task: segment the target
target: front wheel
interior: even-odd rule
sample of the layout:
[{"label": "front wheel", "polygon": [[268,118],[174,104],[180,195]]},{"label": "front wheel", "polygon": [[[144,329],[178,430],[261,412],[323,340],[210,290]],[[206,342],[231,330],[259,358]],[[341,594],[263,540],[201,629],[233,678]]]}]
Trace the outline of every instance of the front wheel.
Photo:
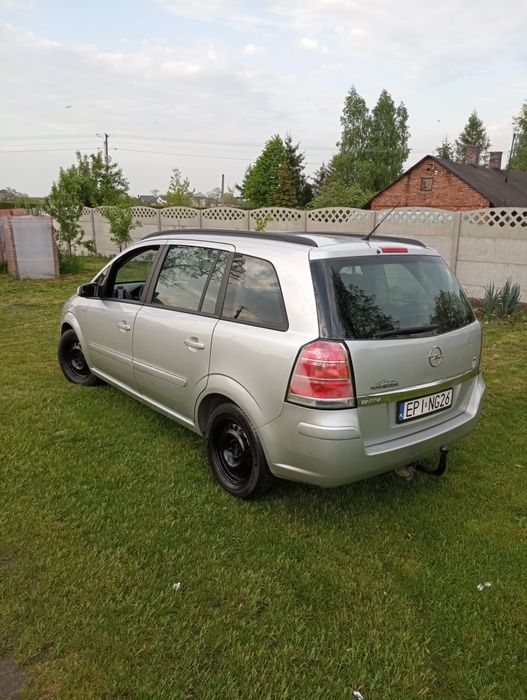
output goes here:
[{"label": "front wheel", "polygon": [[216,407],[211,413],[207,426],[208,450],[209,460],[213,474],[220,485],[231,494],[242,499],[257,498],[270,488],[274,479],[268,467],[259,439],[249,420],[242,410],[232,403],[225,403]]},{"label": "front wheel", "polygon": [[74,330],[70,329],[63,333],[60,339],[58,349],[58,356],[59,364],[64,375],[70,382],[85,386],[91,386],[98,383],[98,379],[90,370],[83,353],[79,340]]}]

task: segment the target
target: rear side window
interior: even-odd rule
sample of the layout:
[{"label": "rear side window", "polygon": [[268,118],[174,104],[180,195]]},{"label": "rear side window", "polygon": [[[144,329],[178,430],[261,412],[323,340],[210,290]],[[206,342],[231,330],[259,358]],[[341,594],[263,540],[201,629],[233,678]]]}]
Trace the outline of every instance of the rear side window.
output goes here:
[{"label": "rear side window", "polygon": [[236,254],[232,264],[225,298],[222,318],[249,324],[282,330],[286,330],[288,326],[284,303],[277,275],[273,266],[269,261],[246,255]]},{"label": "rear side window", "polygon": [[345,339],[375,339],[405,337],[415,334],[435,335],[457,329],[474,321],[473,312],[459,284],[444,261],[439,256],[401,255],[382,255],[373,257],[345,258],[313,261],[312,268],[319,310],[322,337],[331,337]]},{"label": "rear side window", "polygon": [[173,246],[169,250],[163,263],[154,291],[151,303],[155,305],[168,306],[187,311],[203,311],[207,313],[214,313],[217,295],[222,276],[227,252],[207,248],[190,246]]}]

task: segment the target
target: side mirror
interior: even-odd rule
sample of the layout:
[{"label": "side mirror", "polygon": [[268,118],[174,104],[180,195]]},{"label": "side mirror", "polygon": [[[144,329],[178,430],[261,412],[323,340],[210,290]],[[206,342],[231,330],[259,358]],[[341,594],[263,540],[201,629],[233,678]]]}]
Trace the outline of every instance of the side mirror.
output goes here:
[{"label": "side mirror", "polygon": [[77,292],[78,296],[86,298],[102,298],[102,287],[95,283],[88,283],[83,285],[79,286]]}]

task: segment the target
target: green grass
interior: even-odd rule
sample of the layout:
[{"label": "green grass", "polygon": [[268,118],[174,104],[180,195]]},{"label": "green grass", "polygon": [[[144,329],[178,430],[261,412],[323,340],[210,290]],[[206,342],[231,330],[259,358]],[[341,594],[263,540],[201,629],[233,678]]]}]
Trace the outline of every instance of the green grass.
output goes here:
[{"label": "green grass", "polygon": [[[87,260],[90,272],[58,281],[24,282],[0,278],[0,658],[15,659],[31,678],[24,695],[29,698],[353,698],[352,690],[361,690],[365,700],[431,698],[521,699],[527,697],[527,325],[525,321],[486,325],[485,374],[488,388],[482,419],[476,433],[450,451],[448,472],[440,480],[421,475],[408,484],[391,474],[332,491],[284,483],[260,502],[243,503],[227,495],[211,481],[202,440],[110,387],[78,388],[64,380],[55,358],[62,301],[97,270],[98,262]],[[493,584],[480,593],[476,585],[486,580]]]}]

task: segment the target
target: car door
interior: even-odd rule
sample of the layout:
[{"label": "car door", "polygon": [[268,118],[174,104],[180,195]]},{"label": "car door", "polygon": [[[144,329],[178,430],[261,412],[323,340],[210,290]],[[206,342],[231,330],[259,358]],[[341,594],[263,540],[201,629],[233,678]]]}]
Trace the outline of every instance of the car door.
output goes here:
[{"label": "car door", "polygon": [[94,373],[109,381],[136,390],[135,379],[132,368],[132,341],[135,319],[140,307],[146,284],[159,251],[160,245],[148,245],[132,251],[118,258],[101,280],[103,297],[86,300],[84,319],[81,323],[84,337],[87,342],[91,368]]},{"label": "car door", "polygon": [[133,369],[137,384],[143,396],[181,422],[190,426],[194,424],[194,409],[198,395],[205,388],[207,381],[213,332],[218,320],[218,298],[230,252],[235,249],[227,244],[213,249],[210,244],[189,243],[168,246],[157,279],[152,283],[149,296],[136,316],[133,337]]}]

